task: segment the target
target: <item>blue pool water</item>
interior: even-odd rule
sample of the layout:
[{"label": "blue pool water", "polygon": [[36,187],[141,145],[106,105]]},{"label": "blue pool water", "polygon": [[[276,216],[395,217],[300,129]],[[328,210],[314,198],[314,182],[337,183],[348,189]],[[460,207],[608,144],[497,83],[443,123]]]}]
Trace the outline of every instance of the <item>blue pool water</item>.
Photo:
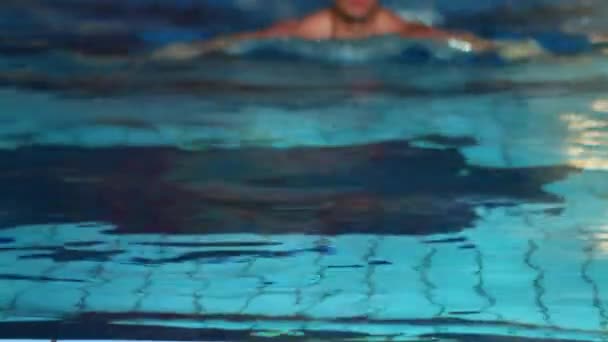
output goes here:
[{"label": "blue pool water", "polygon": [[600,1],[488,1],[481,5],[468,1],[438,1],[431,7],[412,1],[387,2],[407,16],[492,37],[537,40],[549,53],[529,60],[508,61],[491,55],[473,56],[443,46],[388,37],[355,43],[256,42],[191,62],[153,62],[142,57],[164,43],[208,38],[216,34],[263,24],[278,16],[301,14],[323,3],[250,2],[208,1],[19,1],[0,4],[0,338],[250,341],[608,341],[608,66],[605,47],[589,38],[606,31],[603,14],[608,7]]}]

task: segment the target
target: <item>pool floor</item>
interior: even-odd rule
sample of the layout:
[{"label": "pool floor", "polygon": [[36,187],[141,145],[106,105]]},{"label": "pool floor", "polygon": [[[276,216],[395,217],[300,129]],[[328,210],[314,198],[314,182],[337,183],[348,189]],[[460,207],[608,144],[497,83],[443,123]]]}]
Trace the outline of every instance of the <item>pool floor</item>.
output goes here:
[{"label": "pool floor", "polygon": [[[345,92],[320,94],[311,87],[226,87],[221,101],[185,94],[92,96],[70,93],[68,82],[56,93],[23,88],[39,84],[23,75],[16,78],[15,90],[0,90],[0,107],[20,116],[0,124],[0,185],[0,338],[203,340],[246,340],[266,338],[312,340],[331,336],[344,340],[412,341],[438,338],[467,340],[461,336],[548,340],[608,341],[608,131],[605,86],[593,78],[605,61],[590,58],[580,63],[520,65],[480,75],[464,71],[411,78],[418,88],[350,88]],[[465,76],[508,86],[480,90],[479,80],[459,83]],[[454,87],[445,90],[423,90],[430,84]],[[146,86],[145,77],[135,87]]]}]

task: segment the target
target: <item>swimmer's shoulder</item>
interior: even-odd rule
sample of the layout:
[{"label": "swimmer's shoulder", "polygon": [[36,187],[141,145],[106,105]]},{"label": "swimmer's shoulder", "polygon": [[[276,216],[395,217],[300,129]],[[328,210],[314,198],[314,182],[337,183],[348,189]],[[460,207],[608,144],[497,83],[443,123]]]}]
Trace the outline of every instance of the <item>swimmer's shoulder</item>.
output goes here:
[{"label": "swimmer's shoulder", "polygon": [[397,13],[391,10],[385,8],[381,8],[376,25],[376,34],[381,35],[402,34],[410,30],[415,30],[424,25],[420,23],[415,22],[411,22],[404,19]]},{"label": "swimmer's shoulder", "polygon": [[415,21],[411,21],[404,19],[397,13],[386,8],[382,8],[376,24],[376,34],[381,35],[393,35],[391,34],[408,35],[410,34],[415,35],[421,32],[433,31],[433,28],[423,23]]},{"label": "swimmer's shoulder", "polygon": [[332,19],[330,10],[323,10],[299,19],[292,19],[279,22],[267,28],[258,31],[241,33],[233,36],[234,38],[241,39],[276,38],[280,37],[287,38],[291,37],[309,40],[320,40],[332,38]]},{"label": "swimmer's shoulder", "polygon": [[332,20],[332,15],[331,10],[325,9],[309,15],[298,20],[298,23],[293,32],[293,37],[310,40],[324,40],[332,38],[333,25]]}]

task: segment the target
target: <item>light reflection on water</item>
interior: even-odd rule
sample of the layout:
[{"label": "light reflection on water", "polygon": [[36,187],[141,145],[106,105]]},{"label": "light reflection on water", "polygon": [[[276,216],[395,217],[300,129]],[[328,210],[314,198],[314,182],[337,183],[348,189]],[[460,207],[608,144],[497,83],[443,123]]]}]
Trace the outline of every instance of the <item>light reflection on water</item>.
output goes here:
[{"label": "light reflection on water", "polygon": [[[566,123],[569,133],[568,144],[566,152],[570,159],[570,164],[576,167],[589,170],[608,170],[608,128],[608,120],[597,115],[578,113],[561,114],[562,121]],[[601,112],[605,104],[604,100],[596,100],[591,105],[592,109],[597,112]]]}]

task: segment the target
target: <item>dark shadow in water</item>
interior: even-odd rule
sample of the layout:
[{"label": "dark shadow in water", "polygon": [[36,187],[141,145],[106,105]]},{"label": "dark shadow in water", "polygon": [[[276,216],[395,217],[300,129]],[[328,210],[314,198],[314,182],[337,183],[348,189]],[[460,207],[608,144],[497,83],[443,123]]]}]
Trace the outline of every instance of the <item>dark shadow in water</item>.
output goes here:
[{"label": "dark shadow in water", "polygon": [[220,6],[208,4],[204,1],[131,1],[115,0],[93,1],[57,0],[49,1],[28,1],[6,0],[12,7],[23,10],[23,14],[32,13],[49,13],[62,16],[64,20],[73,19],[72,25],[77,25],[79,21],[94,20],[99,21],[120,22],[126,25],[147,27],[151,26],[170,29],[174,26],[198,28],[220,25],[225,28],[227,24],[232,27],[242,27],[244,22],[249,22],[249,26],[256,23],[246,11],[241,10],[236,6]]},{"label": "dark shadow in water", "polygon": [[280,246],[282,243],[274,242],[246,242],[194,242],[190,243],[178,242],[170,242],[166,243],[160,242],[153,242],[131,243],[132,245],[145,246],[168,247],[175,248],[232,248],[255,247],[259,247]]},{"label": "dark shadow in water", "polygon": [[476,249],[478,247],[474,244],[470,243],[471,244],[466,244],[459,246],[459,249],[466,250],[472,249]]},{"label": "dark shadow in water", "polygon": [[504,32],[525,32],[529,34],[534,32],[555,31],[562,29],[563,25],[574,18],[589,18],[599,11],[594,7],[592,2],[564,2],[538,2],[530,6],[513,6],[513,2],[504,2],[504,5],[496,7],[493,6],[485,10],[477,11],[473,13],[461,12],[447,18],[446,27],[457,28],[461,29],[465,27],[479,32],[492,33],[503,31]]},{"label": "dark shadow in water", "polygon": [[[315,84],[271,84],[257,83],[250,80],[227,79],[221,80],[208,78],[209,70],[203,69],[205,62],[185,64],[181,66],[184,70],[191,69],[191,76],[178,72],[163,72],[168,66],[160,64],[146,67],[135,67],[126,59],[119,61],[120,68],[114,69],[98,66],[96,58],[121,52],[116,50],[124,49],[125,54],[131,53],[128,46],[110,45],[105,52],[100,50],[107,49],[102,45],[96,47],[97,52],[78,47],[79,40],[72,42],[68,40],[65,47],[80,55],[90,54],[91,59],[80,57],[82,72],[78,73],[54,75],[50,72],[33,71],[29,68],[0,71],[0,87],[15,88],[26,91],[35,91],[73,98],[125,97],[139,95],[195,96],[218,101],[219,99],[240,103],[249,101],[257,103],[290,104],[305,102],[315,103],[315,98],[333,99],[333,103],[342,99],[381,94],[403,98],[416,97],[445,97],[492,94],[516,91],[530,95],[537,94],[571,94],[574,88],[578,93],[597,92],[604,92],[608,89],[606,78],[602,76],[592,78],[572,80],[515,81],[495,78],[465,81],[446,88],[430,89],[405,80],[391,83],[379,81],[370,87],[349,84],[337,74],[335,79],[328,78]],[[472,144],[469,137],[457,143],[465,146]],[[441,141],[441,136],[433,135],[429,139]],[[88,72],[82,67],[90,63]],[[94,67],[99,67],[100,72],[96,72]],[[226,73],[235,72],[226,68]],[[223,65],[227,67],[231,64],[227,62]],[[296,67],[292,72],[298,72]],[[23,48],[15,47],[18,51]]]},{"label": "dark shadow in water", "polygon": [[41,276],[31,276],[12,274],[0,274],[0,280],[7,280],[11,281],[16,280],[25,280],[35,282],[64,282],[79,283],[83,283],[86,281],[76,279],[60,278]]},{"label": "dark shadow in water", "polygon": [[[88,250],[80,250],[71,248],[67,248],[63,246],[29,246],[27,247],[16,247],[0,248],[0,253],[5,252],[42,252],[35,254],[27,254],[27,253],[19,255],[18,259],[49,259],[58,262],[83,261],[87,261],[102,262],[110,260],[114,256],[125,252],[121,250],[102,251]],[[69,246],[91,247],[99,244],[92,245],[88,243],[71,242],[64,245]]]},{"label": "dark shadow in water", "polygon": [[0,55],[11,56],[23,56],[44,54],[59,51],[68,52],[76,55],[94,57],[120,57],[125,58],[144,53],[146,48],[145,44],[136,36],[126,33],[119,34],[115,33],[109,34],[78,34],[62,33],[48,35],[43,38],[38,36],[30,37],[4,37],[0,36]]},{"label": "dark shadow in water", "polygon": [[471,137],[449,137],[436,134],[432,134],[428,135],[424,135],[413,140],[413,142],[419,142],[417,141],[433,143],[444,146],[455,147],[459,148],[473,146],[478,145],[475,139]]},{"label": "dark shadow in water", "polygon": [[[335,254],[334,248],[327,244],[318,244],[312,248],[306,248],[286,250],[273,250],[247,249],[247,247],[280,246],[282,243],[230,242],[232,243],[220,242],[218,243],[132,243],[130,245],[165,247],[170,247],[174,253],[164,258],[155,258],[133,257],[127,261],[135,264],[150,265],[180,263],[191,261],[196,261],[200,263],[248,262],[252,258],[258,259],[271,258],[288,258],[307,253],[326,254]],[[92,262],[106,262],[126,252],[126,250],[79,250],[65,247],[71,246],[94,247],[89,243],[69,242],[62,246],[43,246],[0,248],[0,253],[18,253],[17,259],[47,259],[58,263],[87,261]],[[370,265],[387,265],[392,263],[385,261],[371,261]],[[198,248],[198,251],[182,253],[179,248]],[[206,248],[233,248],[229,250],[203,250]],[[0,280],[4,276],[0,275]],[[34,254],[31,252],[40,252]]]},{"label": "dark shadow in water", "polygon": [[80,242],[71,242],[65,243],[65,246],[68,247],[92,247],[100,245],[104,243],[105,242],[99,241],[84,241]]},{"label": "dark shadow in water", "polygon": [[[57,322],[34,322],[0,323],[0,338],[11,339],[61,339],[65,340],[106,339],[165,341],[289,341],[297,342],[314,341],[349,341],[368,338],[369,335],[362,333],[350,333],[334,331],[304,331],[301,336],[291,336],[283,335],[273,338],[265,336],[256,336],[254,331],[245,330],[211,329],[189,329],[148,325],[142,327],[127,325],[113,325],[111,321],[143,318],[162,319],[179,318],[179,315],[129,314],[108,315],[91,313],[78,316],[68,320]],[[429,334],[420,337],[421,342],[434,341],[438,338],[459,342],[570,342],[565,339],[553,339],[510,337],[489,335],[461,334]],[[382,321],[383,324],[402,323],[426,326],[430,326],[439,324],[472,325],[478,324],[483,326],[487,323],[456,319],[433,319],[427,320]],[[265,318],[254,316],[202,316],[182,317],[195,320],[208,319],[224,319],[235,322],[259,320],[263,322]],[[359,319],[343,319],[335,321],[353,324],[363,324],[370,322],[364,318]],[[298,322],[302,317],[285,318],[284,320]],[[465,316],[471,313],[463,312]],[[510,326],[504,322],[503,326]]]},{"label": "dark shadow in water", "polygon": [[443,239],[431,240],[423,241],[423,243],[428,244],[446,244],[459,243],[463,243],[468,241],[466,237],[457,237],[453,238],[449,238]]},{"label": "dark shadow in water", "polygon": [[[0,210],[7,213],[1,226],[86,221],[110,222],[117,226],[111,233],[209,234],[214,233],[275,233],[336,234],[355,233],[422,235],[457,232],[472,226],[476,217],[474,206],[507,206],[524,202],[559,202],[560,198],[543,191],[542,186],[564,178],[577,169],[562,166],[533,168],[494,169],[469,165],[457,149],[425,149],[414,147],[404,141],[335,148],[302,148],[282,150],[269,148],[247,148],[236,150],[212,150],[189,152],[158,148],[128,148],[96,149],[32,147],[0,152]],[[71,258],[65,250],[56,256]]]},{"label": "dark shadow in water", "polygon": [[102,262],[109,261],[114,256],[125,252],[120,250],[112,251],[89,251],[70,249],[61,247],[50,253],[25,255],[19,256],[19,259],[49,259],[55,262],[85,261],[98,262]]},{"label": "dark shadow in water", "polygon": [[237,250],[204,251],[185,253],[179,256],[162,259],[134,258],[131,261],[138,264],[157,264],[182,263],[190,261],[209,260],[214,261],[215,259],[219,263],[224,262],[227,258],[244,257],[259,259],[272,259],[289,257],[304,253],[319,253],[324,254],[328,253],[328,249],[324,247],[318,247],[314,248],[306,249],[284,251],[244,250],[243,249]]}]

